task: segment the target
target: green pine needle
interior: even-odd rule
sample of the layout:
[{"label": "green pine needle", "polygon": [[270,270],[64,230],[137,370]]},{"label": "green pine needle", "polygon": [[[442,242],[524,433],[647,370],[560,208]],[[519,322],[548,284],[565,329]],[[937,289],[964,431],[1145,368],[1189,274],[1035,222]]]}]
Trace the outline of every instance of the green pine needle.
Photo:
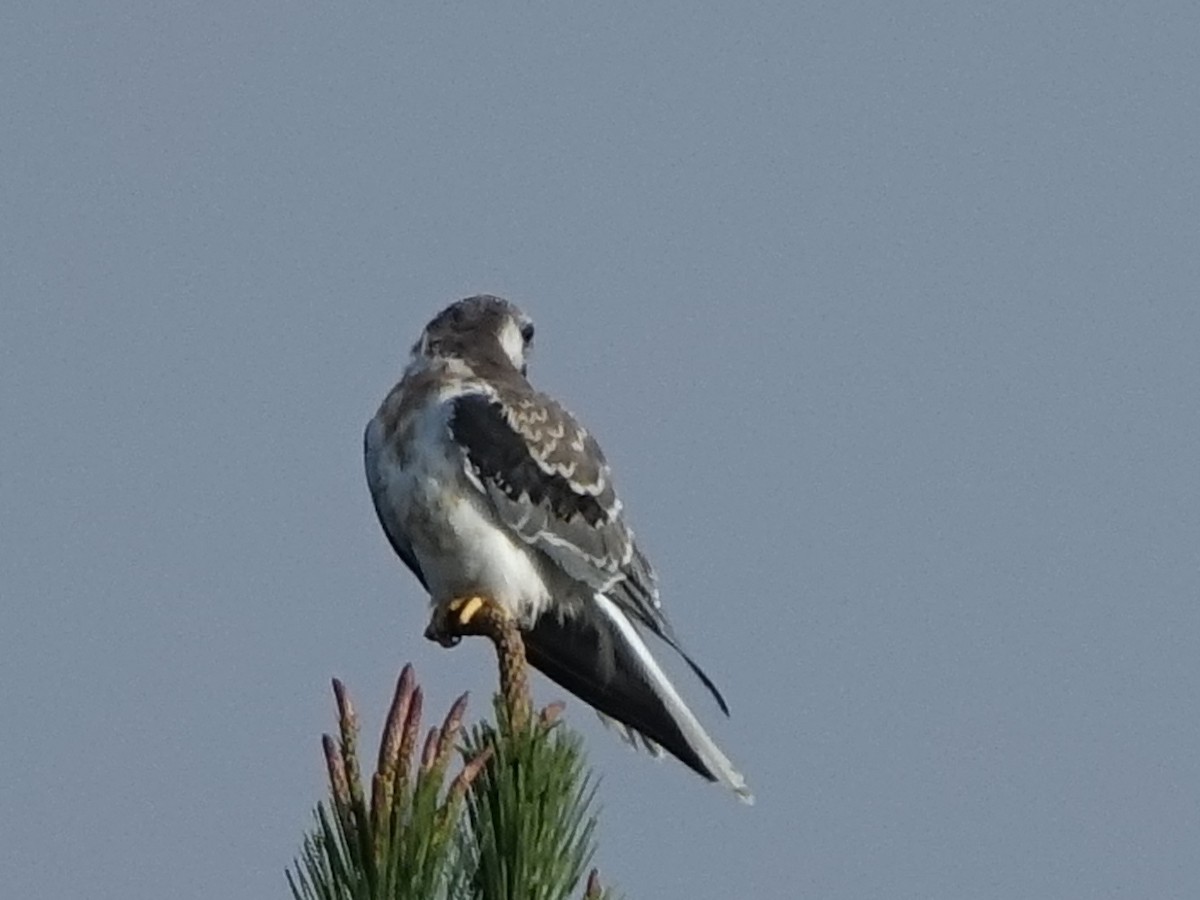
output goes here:
[{"label": "green pine needle", "polygon": [[[304,838],[299,856],[286,876],[294,900],[562,900],[581,896],[588,900],[607,900],[611,896],[587,870],[594,853],[594,782],[588,771],[580,738],[555,719],[561,707],[549,707],[532,722],[514,728],[503,700],[496,698],[496,725],[481,723],[469,730],[456,752],[467,697],[458,698],[443,722],[420,741],[422,696],[408,665],[400,676],[380,745],[378,763],[366,793],[358,753],[358,723],[348,695],[340,682],[333,683],[339,711],[339,740],[326,735],[323,742],[330,782],[331,800],[317,804],[314,829]],[[451,763],[457,754],[462,766],[451,777]]]}]

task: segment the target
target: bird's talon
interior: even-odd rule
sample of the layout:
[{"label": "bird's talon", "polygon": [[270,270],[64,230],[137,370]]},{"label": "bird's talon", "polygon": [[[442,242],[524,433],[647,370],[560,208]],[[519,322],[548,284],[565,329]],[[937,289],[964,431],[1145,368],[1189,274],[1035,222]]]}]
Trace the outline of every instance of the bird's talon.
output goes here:
[{"label": "bird's talon", "polygon": [[446,648],[453,648],[461,641],[460,637],[447,631],[442,623],[439,623],[435,618],[427,627],[424,633],[426,639],[437,643]]},{"label": "bird's talon", "polygon": [[425,632],[425,637],[440,644],[444,647],[451,648],[457,645],[461,640],[462,632],[469,626],[471,622],[489,603],[485,598],[475,595],[453,599],[441,609],[436,610]]}]

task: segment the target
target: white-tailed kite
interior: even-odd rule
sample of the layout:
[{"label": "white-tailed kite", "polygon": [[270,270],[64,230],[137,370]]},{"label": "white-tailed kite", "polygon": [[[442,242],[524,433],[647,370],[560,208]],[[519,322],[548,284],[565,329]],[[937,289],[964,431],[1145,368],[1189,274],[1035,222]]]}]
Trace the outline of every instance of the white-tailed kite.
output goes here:
[{"label": "white-tailed kite", "polygon": [[529,663],[655,749],[661,746],[708,780],[725,784],[747,802],[753,800],[744,779],[712,740],[666,676],[641,636],[644,628],[676,649],[728,714],[727,705],[711,681],[680,647],[662,611],[655,576],[624,520],[605,457],[593,436],[553,399],[536,391],[526,379],[526,363],[534,332],[533,322],[511,303],[493,296],[475,296],[450,305],[428,324],[415,345],[403,377],[386,398],[364,433],[366,474],[377,515],[392,546],[432,596],[434,637],[450,608],[471,596],[488,597],[514,618],[523,634]]}]

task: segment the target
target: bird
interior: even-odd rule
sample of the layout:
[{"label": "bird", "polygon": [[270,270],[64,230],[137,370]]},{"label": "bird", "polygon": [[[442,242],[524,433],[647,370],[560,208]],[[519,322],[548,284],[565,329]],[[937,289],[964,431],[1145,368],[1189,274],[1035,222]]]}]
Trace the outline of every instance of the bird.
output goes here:
[{"label": "bird", "polygon": [[536,326],[514,303],[493,295],[477,295],[453,302],[429,321],[414,344],[406,368],[364,430],[364,461],[369,492],[385,537],[429,595],[433,614],[427,635],[450,645],[445,626],[448,611],[472,596],[497,604],[520,630],[529,664],[617,724],[626,739],[659,755],[663,749],[707,780],[724,785],[748,804],[754,800],[744,778],[708,734],[652,654],[645,635],[652,635],[678,653],[728,716],[728,705],[710,678],[681,646],[662,608],[656,574],[636,542],[615,489],[611,469],[595,437],[557,401],[534,388],[526,377]]}]

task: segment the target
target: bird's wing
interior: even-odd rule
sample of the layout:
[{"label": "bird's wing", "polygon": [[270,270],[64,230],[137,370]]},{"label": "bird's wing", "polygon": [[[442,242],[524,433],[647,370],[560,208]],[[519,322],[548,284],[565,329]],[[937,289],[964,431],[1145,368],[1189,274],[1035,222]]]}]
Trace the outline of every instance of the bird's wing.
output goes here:
[{"label": "bird's wing", "polygon": [[679,653],[716,699],[721,709],[728,715],[728,706],[711,680],[681,648],[661,608],[654,574],[622,516],[622,505],[615,492],[609,466],[595,438],[552,398],[532,391],[502,393],[494,390],[466,393],[453,399],[449,423],[452,437],[464,452],[467,478],[489,498],[501,522],[529,544],[538,548],[572,578],[611,600],[622,613],[651,630]]},{"label": "bird's wing", "polygon": [[608,591],[621,582],[630,582],[630,612],[650,624],[658,611],[652,573],[635,555],[634,539],[620,516],[621,506],[613,488],[608,464],[593,437],[552,399],[531,393],[513,399],[496,393],[468,393],[454,399],[449,422],[453,438],[464,452],[468,478],[491,499],[501,520],[527,543],[537,546],[572,577],[599,590]]},{"label": "bird's wing", "polygon": [[427,592],[429,587],[412,547],[411,543],[393,521],[388,505],[384,501],[385,487],[381,469],[383,462],[383,445],[380,421],[376,418],[369,422],[364,433],[364,458],[366,475],[374,507],[381,526],[389,542],[398,556],[410,569]]}]

